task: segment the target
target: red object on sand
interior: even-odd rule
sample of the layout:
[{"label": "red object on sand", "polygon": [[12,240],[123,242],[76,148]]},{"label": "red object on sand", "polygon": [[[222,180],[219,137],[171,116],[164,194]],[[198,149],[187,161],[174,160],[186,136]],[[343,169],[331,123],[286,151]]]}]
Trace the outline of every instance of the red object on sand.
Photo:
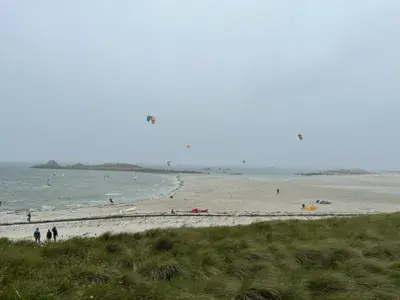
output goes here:
[{"label": "red object on sand", "polygon": [[189,212],[194,213],[207,213],[208,211],[208,209],[198,210],[200,209],[196,208],[194,209],[193,209]]}]

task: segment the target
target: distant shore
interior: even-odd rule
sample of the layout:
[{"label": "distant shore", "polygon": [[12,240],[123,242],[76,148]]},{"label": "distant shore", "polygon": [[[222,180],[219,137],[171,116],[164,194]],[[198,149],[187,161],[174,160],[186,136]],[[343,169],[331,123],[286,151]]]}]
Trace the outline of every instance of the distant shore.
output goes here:
[{"label": "distant shore", "polygon": [[174,170],[146,168],[134,164],[120,163],[108,163],[96,165],[86,165],[79,163],[72,165],[67,165],[63,166],[59,164],[56,161],[52,160],[44,164],[39,164],[30,167],[33,168],[39,169],[70,170],[86,170],[109,171],[116,171],[135,172],[142,173],[165,174],[180,174],[178,173],[187,174],[204,174],[206,173],[198,171],[180,170]]},{"label": "distant shore", "polygon": [[307,172],[295,173],[295,175],[310,176],[323,176],[342,175],[368,175],[375,174],[377,173],[367,171],[360,169],[340,169],[336,170],[332,170],[316,172]]}]

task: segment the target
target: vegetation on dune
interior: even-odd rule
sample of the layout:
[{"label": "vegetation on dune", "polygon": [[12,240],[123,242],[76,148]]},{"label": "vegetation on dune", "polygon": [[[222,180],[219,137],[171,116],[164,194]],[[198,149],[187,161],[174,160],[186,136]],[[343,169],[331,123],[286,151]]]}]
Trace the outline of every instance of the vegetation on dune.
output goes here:
[{"label": "vegetation on dune", "polygon": [[6,239],[0,239],[0,299],[113,299],[201,299],[264,300],[268,299],[285,300],[318,299],[400,299],[400,213],[353,218],[329,219],[314,221],[278,221],[258,223],[247,226],[188,229],[151,230],[140,234],[105,234],[98,238],[76,239],[39,246],[29,242],[12,242]]}]

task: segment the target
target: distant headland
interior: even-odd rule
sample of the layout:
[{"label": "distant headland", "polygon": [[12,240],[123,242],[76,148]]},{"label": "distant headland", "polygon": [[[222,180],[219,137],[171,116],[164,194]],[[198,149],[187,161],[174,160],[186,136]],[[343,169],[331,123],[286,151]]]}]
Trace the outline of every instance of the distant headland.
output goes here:
[{"label": "distant headland", "polygon": [[333,175],[360,175],[375,174],[377,173],[367,171],[360,169],[339,169],[337,170],[332,170],[317,172],[297,173],[294,174],[297,175],[310,176]]},{"label": "distant headland", "polygon": [[182,173],[199,174],[203,174],[203,172],[195,171],[181,170],[183,171],[173,170],[169,170],[146,168],[142,167],[138,165],[125,163],[107,163],[95,165],[87,165],[78,163],[71,165],[60,165],[57,161],[53,160],[49,160],[48,163],[31,166],[31,168],[42,169],[51,169],[74,170],[87,170],[110,171],[124,171],[144,173],[165,174],[175,174]]}]

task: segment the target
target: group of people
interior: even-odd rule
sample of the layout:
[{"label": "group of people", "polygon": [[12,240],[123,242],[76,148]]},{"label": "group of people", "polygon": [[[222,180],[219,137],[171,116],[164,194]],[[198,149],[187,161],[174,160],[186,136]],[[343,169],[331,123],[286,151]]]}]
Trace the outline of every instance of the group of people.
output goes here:
[{"label": "group of people", "polygon": [[[50,228],[47,232],[46,237],[49,243],[52,238],[53,237],[55,243],[56,241],[58,236],[58,232],[55,226],[54,226],[51,231]],[[35,240],[35,242],[40,243],[41,241],[41,234],[39,230],[39,228],[36,228],[33,235]]]}]

